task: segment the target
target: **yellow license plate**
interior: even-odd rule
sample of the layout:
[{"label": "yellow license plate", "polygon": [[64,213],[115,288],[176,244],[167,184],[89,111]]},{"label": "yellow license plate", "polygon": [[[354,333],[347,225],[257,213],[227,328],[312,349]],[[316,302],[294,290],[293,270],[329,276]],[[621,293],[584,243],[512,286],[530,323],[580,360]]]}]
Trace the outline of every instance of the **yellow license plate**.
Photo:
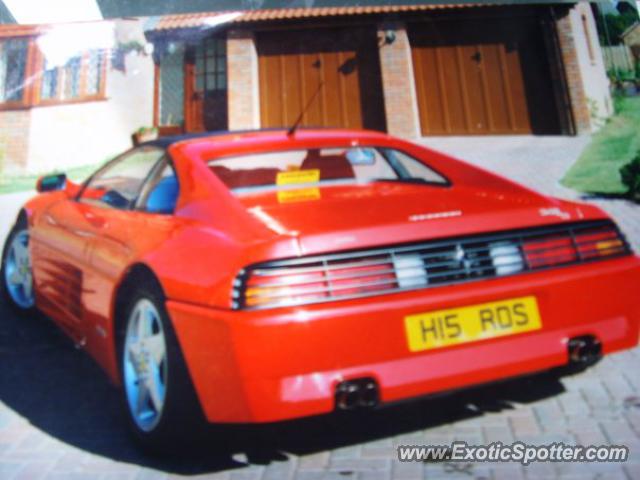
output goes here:
[{"label": "yellow license plate", "polygon": [[479,341],[490,338],[515,334],[540,329],[542,325],[538,309],[536,297],[530,296],[458,308],[435,311],[410,315],[405,317],[405,326],[409,349],[413,352],[444,347],[463,343]]}]

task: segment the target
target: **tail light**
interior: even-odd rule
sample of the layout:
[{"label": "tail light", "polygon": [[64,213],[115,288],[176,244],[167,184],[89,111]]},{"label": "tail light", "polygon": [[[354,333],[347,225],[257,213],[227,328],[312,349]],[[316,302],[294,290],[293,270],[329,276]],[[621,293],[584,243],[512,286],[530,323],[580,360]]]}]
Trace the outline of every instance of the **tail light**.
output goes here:
[{"label": "tail light", "polygon": [[613,224],[605,224],[595,227],[577,228],[558,234],[539,236],[523,240],[523,250],[528,266],[532,269],[577,262],[597,258],[618,255],[629,251],[627,244]]},{"label": "tail light", "polygon": [[530,268],[538,268],[574,262],[577,258],[575,247],[570,236],[567,235],[563,236],[543,236],[528,240],[524,243],[523,248],[526,260]]},{"label": "tail light", "polygon": [[354,261],[351,260],[317,264],[300,268],[282,269],[269,271],[257,270],[252,271],[245,282],[244,305],[248,307],[274,306],[317,302],[330,297],[348,297],[388,290],[396,287],[396,277],[393,263],[381,261],[375,258],[366,258]]},{"label": "tail light", "polygon": [[625,253],[628,247],[615,228],[610,227],[605,229],[589,229],[575,234],[575,239],[578,255],[583,259],[589,259],[614,255]]},{"label": "tail light", "polygon": [[323,299],[327,296],[327,283],[323,272],[314,271],[297,273],[284,270],[274,272],[268,275],[252,274],[245,283],[244,303],[248,307],[257,307],[288,302],[307,303]]},{"label": "tail light", "polygon": [[330,283],[332,293],[342,296],[347,296],[358,295],[364,293],[380,291],[395,287],[396,281],[393,264],[389,263],[384,263],[372,265],[367,265],[366,259],[362,265],[352,265],[341,268],[339,264],[331,266],[338,268],[333,268],[327,271],[327,278]]},{"label": "tail light", "polygon": [[451,239],[446,239],[415,244],[273,261],[252,266],[241,272],[234,283],[232,308],[263,308],[298,305],[353,298],[418,289],[485,278],[502,277],[554,266],[568,265],[630,253],[629,246],[613,223],[605,221],[559,225]]}]

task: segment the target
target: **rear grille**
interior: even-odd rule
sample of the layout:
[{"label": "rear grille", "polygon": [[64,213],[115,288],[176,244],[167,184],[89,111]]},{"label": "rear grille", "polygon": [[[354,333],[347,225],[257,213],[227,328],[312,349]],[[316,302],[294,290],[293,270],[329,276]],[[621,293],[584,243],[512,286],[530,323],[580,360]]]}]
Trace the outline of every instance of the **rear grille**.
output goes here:
[{"label": "rear grille", "polygon": [[363,297],[504,276],[559,266],[576,264],[630,253],[629,246],[614,224],[608,221],[599,221],[519,230],[371,249],[274,261],[254,265],[241,271],[234,284],[233,305],[234,309],[250,309],[297,305]]}]

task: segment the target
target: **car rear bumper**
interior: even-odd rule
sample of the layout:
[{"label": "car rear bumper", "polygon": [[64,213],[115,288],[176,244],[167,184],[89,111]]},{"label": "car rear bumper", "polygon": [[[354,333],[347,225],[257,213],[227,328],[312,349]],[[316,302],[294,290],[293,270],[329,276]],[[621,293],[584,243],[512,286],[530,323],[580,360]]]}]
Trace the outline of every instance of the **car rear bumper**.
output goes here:
[{"label": "car rear bumper", "polygon": [[[449,390],[547,369],[568,363],[567,342],[572,337],[592,335],[600,339],[603,354],[637,346],[640,323],[640,305],[637,288],[640,281],[640,258],[631,256],[618,259],[476,282],[332,303],[252,311],[216,310],[168,300],[167,306],[205,415],[212,422],[270,422],[330,412],[335,408],[336,385],[345,380],[368,377],[377,381],[381,403]],[[408,315],[531,295],[536,297],[542,321],[541,330],[420,352],[409,352],[403,319]]]}]

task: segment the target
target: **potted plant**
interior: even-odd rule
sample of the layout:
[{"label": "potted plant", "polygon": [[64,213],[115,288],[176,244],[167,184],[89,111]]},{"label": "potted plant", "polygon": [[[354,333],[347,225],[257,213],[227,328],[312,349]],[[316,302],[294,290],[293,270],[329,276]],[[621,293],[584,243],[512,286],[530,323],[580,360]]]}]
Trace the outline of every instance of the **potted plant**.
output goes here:
[{"label": "potted plant", "polygon": [[133,141],[134,145],[138,145],[141,143],[157,139],[158,137],[158,131],[157,127],[145,127],[143,126],[134,132],[133,137]]}]

